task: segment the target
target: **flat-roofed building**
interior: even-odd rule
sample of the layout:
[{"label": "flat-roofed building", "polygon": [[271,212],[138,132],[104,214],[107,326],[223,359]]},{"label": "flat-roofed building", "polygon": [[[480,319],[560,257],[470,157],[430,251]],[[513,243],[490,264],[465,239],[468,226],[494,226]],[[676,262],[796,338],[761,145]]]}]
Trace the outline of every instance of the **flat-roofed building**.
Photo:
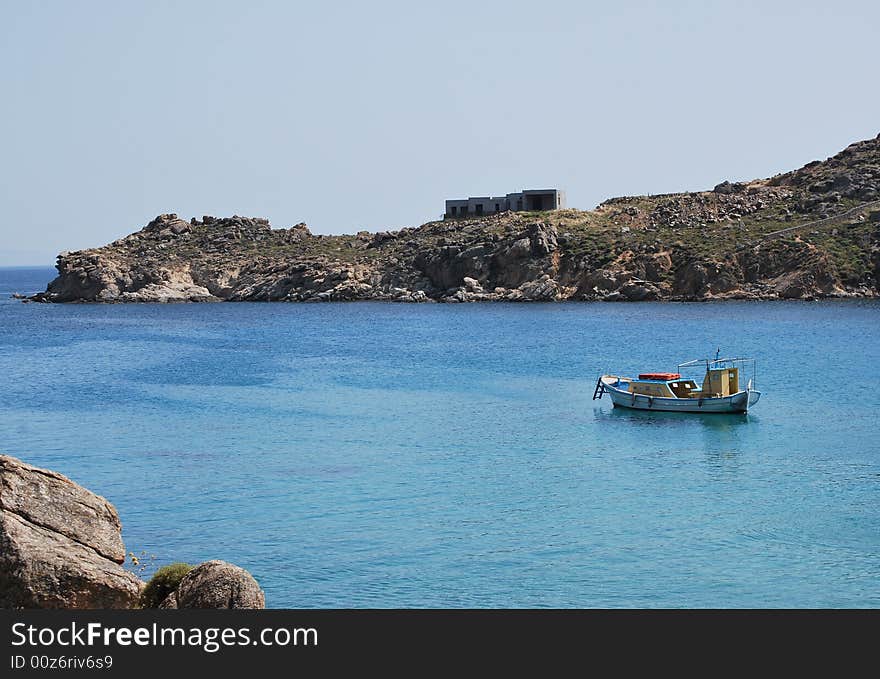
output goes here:
[{"label": "flat-roofed building", "polygon": [[542,211],[560,209],[565,207],[565,196],[563,191],[556,189],[533,189],[499,196],[485,196],[446,200],[444,218],[448,218],[478,216],[506,211]]}]

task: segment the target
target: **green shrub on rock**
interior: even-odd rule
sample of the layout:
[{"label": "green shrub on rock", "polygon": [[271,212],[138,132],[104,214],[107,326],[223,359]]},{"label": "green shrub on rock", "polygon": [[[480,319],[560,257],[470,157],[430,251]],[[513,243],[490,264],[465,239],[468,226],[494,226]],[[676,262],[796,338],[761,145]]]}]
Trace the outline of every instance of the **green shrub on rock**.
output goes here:
[{"label": "green shrub on rock", "polygon": [[175,563],[158,569],[142,591],[140,601],[141,608],[157,608],[169,594],[176,590],[183,577],[193,569],[192,565],[185,563]]}]

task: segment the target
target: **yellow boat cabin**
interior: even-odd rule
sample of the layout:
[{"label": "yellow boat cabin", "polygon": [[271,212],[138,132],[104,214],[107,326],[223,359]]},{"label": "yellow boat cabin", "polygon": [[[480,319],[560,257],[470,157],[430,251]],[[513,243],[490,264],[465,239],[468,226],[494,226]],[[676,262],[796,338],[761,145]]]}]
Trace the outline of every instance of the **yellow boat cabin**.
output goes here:
[{"label": "yellow boat cabin", "polygon": [[[627,378],[621,378],[622,382],[628,383],[627,392],[632,393],[658,397],[679,398],[715,398],[728,396],[739,392],[739,368],[707,369],[701,388],[693,379],[656,379],[652,378],[644,379],[641,374],[638,380]],[[681,377],[676,374],[669,373],[668,376],[675,375]]]}]

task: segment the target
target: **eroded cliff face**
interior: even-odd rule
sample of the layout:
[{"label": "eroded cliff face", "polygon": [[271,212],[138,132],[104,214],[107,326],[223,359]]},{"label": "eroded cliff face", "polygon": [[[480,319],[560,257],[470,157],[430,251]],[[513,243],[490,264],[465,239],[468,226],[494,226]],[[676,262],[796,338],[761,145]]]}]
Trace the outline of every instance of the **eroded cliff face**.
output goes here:
[{"label": "eroded cliff face", "polygon": [[723,182],[708,192],[612,198],[591,211],[565,210],[543,213],[504,213],[485,218],[434,222],[397,231],[338,236],[313,235],[303,223],[288,229],[272,229],[265,219],[238,217],[182,220],[173,214],[160,215],[141,230],[101,248],[60,254],[57,265],[59,276],[34,300],[52,302],[153,302],[389,300],[419,302],[594,300],[678,300],[808,298],[843,296],[877,296],[880,277],[880,136],[852,145],[827,161],[810,163],[796,171],[746,183]]}]

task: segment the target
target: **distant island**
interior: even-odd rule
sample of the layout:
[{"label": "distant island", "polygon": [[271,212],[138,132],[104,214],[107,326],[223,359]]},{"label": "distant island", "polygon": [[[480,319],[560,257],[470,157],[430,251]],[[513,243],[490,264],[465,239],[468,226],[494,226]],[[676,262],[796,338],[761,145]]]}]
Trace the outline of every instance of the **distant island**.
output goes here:
[{"label": "distant island", "polygon": [[878,297],[880,284],[880,135],[874,139],[854,143],[833,157],[772,178],[739,183],[723,182],[710,191],[611,198],[593,210],[509,211],[430,222],[415,228],[337,236],[313,235],[303,223],[288,229],[272,229],[266,219],[241,217],[181,219],[174,214],[162,214],[140,230],[103,247],[58,255],[58,277],[30,300],[46,302],[161,302],[389,300],[405,302],[432,302],[598,300],[607,301],[761,299],[809,299],[833,297]]}]

